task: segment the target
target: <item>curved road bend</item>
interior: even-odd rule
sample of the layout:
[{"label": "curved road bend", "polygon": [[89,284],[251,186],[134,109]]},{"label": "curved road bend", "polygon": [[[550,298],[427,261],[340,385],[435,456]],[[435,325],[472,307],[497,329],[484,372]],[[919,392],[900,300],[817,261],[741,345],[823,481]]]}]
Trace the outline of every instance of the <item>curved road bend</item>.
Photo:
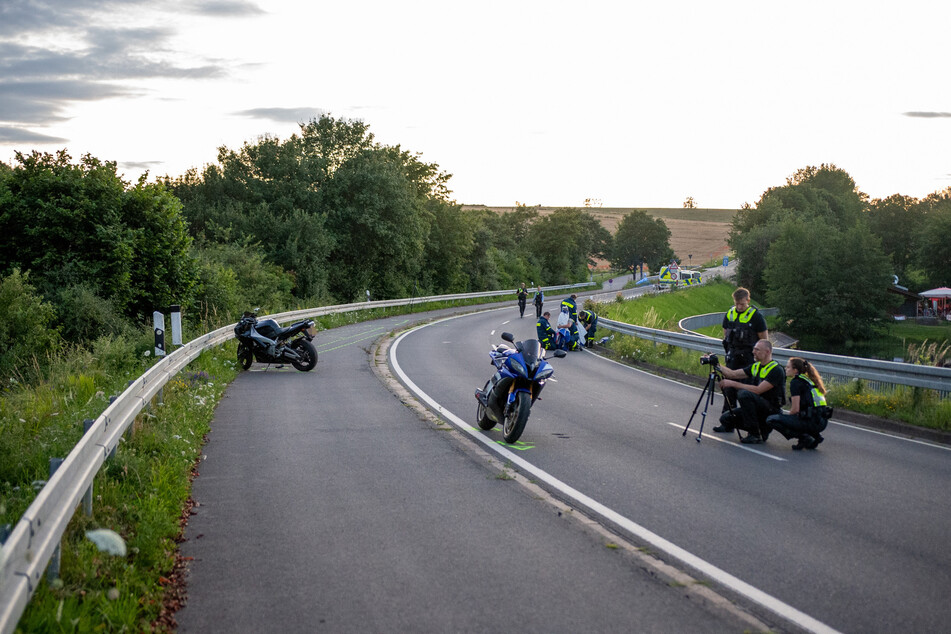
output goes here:
[{"label": "curved road bend", "polygon": [[[527,462],[535,479],[552,478],[589,497],[639,530],[650,531],[767,596],[766,603],[780,602],[769,609],[796,610],[790,617],[805,628],[861,632],[946,632],[951,619],[951,532],[951,448],[832,423],[826,433],[826,442],[816,451],[795,452],[780,436],[754,447],[738,444],[736,435],[712,434],[717,412],[707,420],[703,442],[681,434],[701,394],[698,389],[634,370],[585,352],[571,352],[567,358],[551,360],[557,370],[534,408],[517,450],[505,450]],[[534,324],[502,310],[454,318],[417,329],[396,340],[392,353],[406,377],[465,425],[474,425],[473,387],[481,387],[490,372],[485,351],[508,329],[519,339],[534,337]],[[718,572],[701,574],[727,592],[738,586]],[[500,441],[499,431],[478,434]],[[701,417],[698,412],[691,428],[697,430]]]},{"label": "curved road bend", "polygon": [[[216,412],[192,495],[198,505],[187,527],[181,554],[190,557],[187,604],[177,615],[181,632],[454,631],[580,632],[585,631],[695,632],[738,632],[765,628],[714,597],[705,587],[669,582],[644,565],[641,554],[613,547],[610,535],[599,533],[512,479],[509,470],[473,455],[447,426],[426,421],[395,397],[372,371],[367,351],[379,337],[421,316],[389,318],[320,332],[317,340],[320,362],[311,374],[257,365],[234,380]],[[450,377],[461,371],[456,387],[472,399],[473,377],[488,376],[487,353],[480,344],[477,354],[430,360]],[[541,430],[552,408],[545,407],[529,422],[529,435]]]}]

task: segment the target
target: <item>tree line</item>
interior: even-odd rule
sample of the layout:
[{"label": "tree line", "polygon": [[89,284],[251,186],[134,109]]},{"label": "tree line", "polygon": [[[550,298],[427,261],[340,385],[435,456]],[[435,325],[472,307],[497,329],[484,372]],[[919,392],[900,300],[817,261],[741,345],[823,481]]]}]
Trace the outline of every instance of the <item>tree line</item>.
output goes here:
[{"label": "tree line", "polygon": [[[126,184],[117,173],[116,164],[86,155],[75,163],[67,152],[18,154],[13,165],[0,164],[0,296],[17,299],[0,304],[0,376],[6,375],[27,356],[41,360],[64,344],[87,345],[103,337],[123,337],[141,329],[153,310],[180,303],[185,317],[209,327],[232,322],[245,310],[261,305],[267,312],[363,300],[368,290],[373,300],[510,288],[523,282],[555,286],[585,280],[594,258],[616,258],[615,238],[584,210],[564,207],[545,215],[526,205],[502,216],[486,209],[465,211],[450,198],[449,175],[412,152],[378,143],[364,122],[325,116],[301,125],[300,133],[283,140],[268,135],[237,149],[220,147],[216,163],[177,176]],[[669,256],[669,230],[640,211],[637,220],[650,224],[660,245],[648,248],[639,232],[638,257]]]},{"label": "tree line", "polygon": [[[206,328],[233,322],[242,311],[261,305],[266,312],[363,300],[368,290],[373,300],[510,288],[524,282],[552,286],[584,280],[595,258],[608,259],[618,271],[645,261],[653,271],[673,258],[667,224],[639,210],[624,216],[613,236],[584,209],[560,208],[544,216],[528,205],[500,215],[484,208],[465,211],[451,198],[450,175],[410,151],[378,143],[364,122],[323,116],[300,126],[300,132],[282,140],[269,135],[235,149],[220,147],[216,162],[178,177],[128,183],[119,178],[115,164],[86,155],[75,163],[67,152],[18,154],[13,165],[0,164],[0,378],[23,369],[26,358],[35,369],[64,344],[88,346],[99,339],[142,333],[152,310],[181,303],[185,318]],[[738,257],[740,282],[783,309],[800,332],[820,331],[836,338],[861,336],[880,318],[891,299],[883,293],[894,272],[914,284],[948,284],[949,261],[949,191],[918,200],[900,196],[869,202],[846,173],[832,166],[802,169],[783,186],[766,191],[755,207],[746,206],[735,217],[729,242]]]},{"label": "tree line", "polygon": [[788,331],[822,345],[839,345],[871,337],[887,323],[887,311],[902,302],[900,296],[887,292],[897,275],[901,284],[916,293],[937,286],[951,285],[951,188],[919,199],[897,194],[884,199],[869,200],[847,172],[831,164],[800,169],[782,186],[768,189],[754,206],[747,205],[734,216],[729,241],[738,261],[738,282],[779,309]]}]

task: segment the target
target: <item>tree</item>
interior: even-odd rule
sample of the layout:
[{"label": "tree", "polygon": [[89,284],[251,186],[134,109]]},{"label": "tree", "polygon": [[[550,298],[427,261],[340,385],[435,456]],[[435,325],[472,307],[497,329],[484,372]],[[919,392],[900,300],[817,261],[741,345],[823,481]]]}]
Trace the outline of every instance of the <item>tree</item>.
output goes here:
[{"label": "tree", "polygon": [[111,298],[119,309],[125,310],[131,298],[131,269],[134,256],[130,231],[122,222],[123,184],[116,174],[115,163],[104,163],[86,154],[78,165],[72,164],[70,156],[63,150],[53,154],[34,152],[30,155],[16,153],[17,165],[4,177],[0,192],[0,274],[7,274],[15,268],[30,272],[38,290],[47,297],[53,297],[59,289],[81,283],[93,284],[101,295]]},{"label": "tree", "polygon": [[594,216],[584,210],[572,208],[560,208],[536,221],[532,226],[532,231],[522,246],[538,262],[540,275],[546,284],[558,284],[588,279],[588,266],[594,264],[594,258],[601,257],[608,251],[612,237]]},{"label": "tree", "polygon": [[792,330],[800,335],[810,335],[831,344],[869,336],[878,318],[883,316],[893,300],[886,292],[891,283],[892,267],[868,224],[868,215],[863,212],[867,197],[859,191],[848,174],[833,165],[800,169],[784,186],[766,190],[755,209],[747,207],[734,217],[729,242],[738,258],[738,283],[765,297],[780,308],[782,317],[790,321]]},{"label": "tree", "polygon": [[674,255],[669,243],[671,233],[663,219],[650,217],[645,211],[637,210],[624,216],[619,224],[614,237],[610,260],[613,267],[617,269],[625,269],[631,265],[637,266],[645,261],[652,270],[670,262]]},{"label": "tree", "polygon": [[693,197],[692,196],[688,196],[683,203],[683,207],[687,209],[695,209],[697,206]]},{"label": "tree", "polygon": [[77,166],[63,150],[54,155],[34,152],[30,157],[17,153],[18,166],[0,175],[0,273],[17,268],[30,272],[39,290],[48,298],[56,300],[64,289],[83,287],[77,297],[100,296],[128,317],[140,317],[173,302],[187,305],[196,279],[190,244],[178,200],[159,184],[146,185],[143,178],[131,189],[116,175],[116,163],[101,161],[86,154]]},{"label": "tree", "polygon": [[375,297],[391,297],[412,293],[419,280],[436,289],[459,282],[459,263],[439,270],[452,277],[452,282],[422,275],[423,247],[429,237],[437,205],[450,204],[447,184],[451,176],[409,152],[376,143],[365,122],[323,116],[302,125],[300,133],[284,141],[266,136],[236,152],[221,147],[217,165],[206,168],[200,178],[194,171],[170,183],[182,201],[196,236],[213,243],[259,244],[268,260],[296,276],[295,296],[308,301],[347,300],[369,289]]},{"label": "tree", "polygon": [[858,223],[844,230],[831,227],[820,218],[788,218],[776,227],[778,234],[767,255],[767,265],[764,275],[768,284],[767,301],[780,310],[780,314],[795,334],[812,336],[830,344],[841,344],[854,339],[863,339],[871,336],[875,322],[885,316],[885,310],[893,301],[887,290],[891,281],[890,263],[879,247],[878,240],[863,224]]},{"label": "tree", "polygon": [[924,217],[917,235],[917,246],[916,261],[923,270],[926,278],[932,287],[951,286],[951,186],[943,191],[932,194],[921,201]]},{"label": "tree", "polygon": [[130,299],[127,310],[130,315],[147,315],[156,309],[164,309],[171,304],[191,305],[198,279],[196,261],[191,251],[192,240],[187,231],[180,201],[160,183],[146,184],[144,175],[136,185],[123,194],[122,215],[123,223],[131,232],[132,261],[130,267]]},{"label": "tree", "polygon": [[767,189],[754,209],[746,206],[734,216],[728,243],[735,253],[738,261],[737,282],[763,295],[768,290],[763,273],[770,244],[778,235],[774,225],[792,216],[803,218],[822,218],[828,227],[846,228],[865,219],[863,212],[867,196],[858,190],[852,178],[843,170],[830,163],[817,167],[802,168],[789,178],[785,186]]},{"label": "tree", "polygon": [[363,296],[366,289],[375,298],[405,297],[410,295],[420,272],[425,243],[429,233],[430,220],[416,195],[415,187],[402,171],[398,153],[374,149],[364,151],[344,162],[322,188],[322,203],[328,211],[328,227],[334,234],[335,246],[331,254],[330,292],[347,303]]},{"label": "tree", "polygon": [[922,208],[914,198],[896,194],[882,200],[873,200],[868,206],[867,215],[870,229],[881,240],[884,253],[890,257],[894,266],[893,273],[904,279],[909,268],[913,265],[916,248],[915,240],[921,228],[924,217]]}]

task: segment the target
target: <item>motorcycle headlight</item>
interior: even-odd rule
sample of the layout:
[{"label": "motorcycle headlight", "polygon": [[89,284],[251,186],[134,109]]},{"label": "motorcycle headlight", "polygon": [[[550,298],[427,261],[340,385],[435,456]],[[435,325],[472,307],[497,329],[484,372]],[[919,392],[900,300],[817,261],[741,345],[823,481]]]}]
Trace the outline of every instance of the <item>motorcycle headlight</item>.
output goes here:
[{"label": "motorcycle headlight", "polygon": [[525,368],[522,363],[515,359],[509,359],[509,365],[512,370],[519,375],[527,378],[528,376]]},{"label": "motorcycle headlight", "polygon": [[553,367],[549,365],[549,366],[541,368],[535,375],[535,380],[541,380],[546,379],[553,374]]}]

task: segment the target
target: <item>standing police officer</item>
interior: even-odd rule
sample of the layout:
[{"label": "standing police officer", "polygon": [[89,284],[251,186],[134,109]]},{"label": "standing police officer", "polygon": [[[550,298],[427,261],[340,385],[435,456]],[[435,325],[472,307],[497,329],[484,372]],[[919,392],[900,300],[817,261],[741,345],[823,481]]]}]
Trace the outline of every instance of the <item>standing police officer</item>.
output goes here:
[{"label": "standing police officer", "polygon": [[[750,294],[747,289],[740,287],[733,292],[734,305],[726,312],[722,321],[723,334],[723,344],[726,354],[726,367],[732,370],[745,368],[754,362],[753,347],[760,340],[768,340],[768,332],[765,319],[759,311],[750,304]],[[721,386],[724,397],[723,411],[728,410],[731,406],[736,405],[737,393],[736,389]],[[732,432],[733,428],[724,422],[712,429],[716,432]]]},{"label": "standing police officer", "polygon": [[521,319],[524,315],[525,308],[526,306],[527,294],[527,290],[523,282],[520,287],[517,291],[517,300]]}]

